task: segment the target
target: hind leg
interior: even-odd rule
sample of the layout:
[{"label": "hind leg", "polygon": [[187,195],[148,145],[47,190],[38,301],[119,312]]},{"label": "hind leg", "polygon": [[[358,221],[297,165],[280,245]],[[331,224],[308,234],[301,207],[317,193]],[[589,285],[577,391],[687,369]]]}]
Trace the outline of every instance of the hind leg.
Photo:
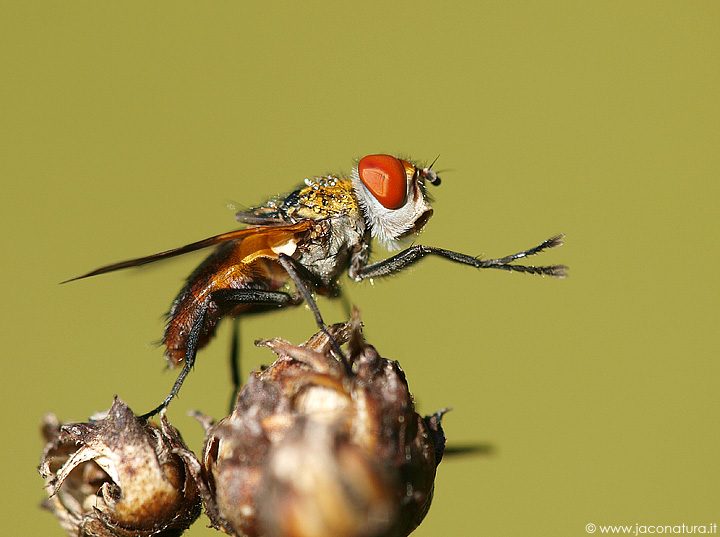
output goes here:
[{"label": "hind leg", "polygon": [[296,301],[292,296],[286,293],[251,289],[224,289],[213,292],[201,307],[200,312],[190,331],[185,352],[185,362],[170,392],[163,402],[151,411],[141,416],[146,419],[155,415],[167,407],[172,400],[178,393],[185,379],[194,365],[200,337],[209,308],[213,305],[222,308],[240,304],[275,305],[279,307],[292,304]]}]

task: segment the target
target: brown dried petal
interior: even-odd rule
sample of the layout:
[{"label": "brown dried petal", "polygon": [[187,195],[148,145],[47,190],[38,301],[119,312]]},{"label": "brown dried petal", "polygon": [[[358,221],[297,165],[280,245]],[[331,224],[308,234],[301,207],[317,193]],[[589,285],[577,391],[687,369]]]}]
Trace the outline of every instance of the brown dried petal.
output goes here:
[{"label": "brown dried petal", "polygon": [[127,405],[116,397],[112,406],[105,417],[84,423],[74,423],[61,426],[53,415],[46,416],[43,426],[43,434],[47,442],[39,470],[45,481],[50,498],[45,504],[56,516],[67,533],[72,536],[120,536],[179,535],[200,515],[200,501],[197,487],[182,458],[175,453],[179,450],[187,450],[178,432],[162,416],[160,428],[134,415]]},{"label": "brown dried petal", "polygon": [[349,323],[330,328],[338,344],[348,343],[344,362],[334,356],[329,338],[321,332],[299,347],[277,339],[257,343],[271,348],[279,357],[271,366],[250,376],[231,415],[208,429],[199,476],[205,481],[201,486],[206,510],[213,525],[231,535],[289,537],[335,537],[404,536],[410,533],[423,519],[431,502],[436,465],[444,444],[439,415],[427,423],[416,413],[403,371],[397,363],[381,358],[372,346],[365,344],[357,312]]}]

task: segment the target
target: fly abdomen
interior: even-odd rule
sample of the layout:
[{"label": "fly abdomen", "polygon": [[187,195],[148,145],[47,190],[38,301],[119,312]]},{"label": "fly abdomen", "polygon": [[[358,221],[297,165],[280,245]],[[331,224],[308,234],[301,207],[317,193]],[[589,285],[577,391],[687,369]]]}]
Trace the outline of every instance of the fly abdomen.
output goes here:
[{"label": "fly abdomen", "polygon": [[185,285],[176,298],[167,316],[167,322],[162,344],[166,345],[166,358],[172,368],[184,362],[189,335],[202,314],[203,319],[198,341],[197,348],[202,348],[213,336],[219,317],[218,306],[212,302],[212,293],[228,285],[226,275],[232,271],[234,254],[240,245],[240,241],[233,241],[221,245],[209,256],[205,259],[189,277]]},{"label": "fly abdomen", "polygon": [[204,309],[205,311],[198,341],[198,349],[203,347],[213,336],[218,319],[217,308],[206,295],[201,301],[190,289],[186,289],[175,301],[169,314],[163,339],[163,343],[166,347],[166,357],[171,367],[175,367],[184,361],[190,334]]},{"label": "fly abdomen", "polygon": [[[261,311],[284,304],[279,303],[275,292],[286,284],[288,276],[276,262],[261,257],[248,261],[241,251],[241,240],[222,245],[195,270],[173,303],[168,316],[163,342],[167,349],[166,358],[172,368],[184,362],[193,329],[197,330],[197,339],[193,347],[195,352],[206,345],[215,334],[216,326],[221,318],[228,315],[237,315],[250,311]],[[291,302],[289,295],[287,305]],[[268,297],[268,292],[274,296]]]}]

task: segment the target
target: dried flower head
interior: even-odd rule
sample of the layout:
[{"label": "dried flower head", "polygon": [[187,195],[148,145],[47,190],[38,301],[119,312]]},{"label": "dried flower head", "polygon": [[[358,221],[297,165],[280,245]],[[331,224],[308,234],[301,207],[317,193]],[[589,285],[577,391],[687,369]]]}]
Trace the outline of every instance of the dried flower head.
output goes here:
[{"label": "dried flower head", "polygon": [[85,423],[60,424],[53,414],[46,416],[43,425],[43,434],[47,442],[39,469],[46,482],[49,498],[45,504],[56,516],[69,536],[178,536],[199,516],[201,506],[197,487],[182,458],[176,454],[176,450],[187,450],[177,430],[170,426],[163,414],[160,428],[139,418],[117,397],[105,416]]},{"label": "dried flower head", "polygon": [[336,357],[329,337],[321,331],[303,345],[295,346],[277,339],[257,343],[273,350],[279,357],[272,365],[252,375],[239,396],[233,413],[215,425],[205,421],[208,431],[202,457],[201,490],[207,513],[215,527],[235,536],[316,537],[406,536],[421,522],[431,503],[435,473],[445,442],[438,413],[426,421],[416,413],[403,371],[397,363],[383,358],[363,338],[357,312],[349,323],[329,328],[338,344],[348,343],[344,359]]}]

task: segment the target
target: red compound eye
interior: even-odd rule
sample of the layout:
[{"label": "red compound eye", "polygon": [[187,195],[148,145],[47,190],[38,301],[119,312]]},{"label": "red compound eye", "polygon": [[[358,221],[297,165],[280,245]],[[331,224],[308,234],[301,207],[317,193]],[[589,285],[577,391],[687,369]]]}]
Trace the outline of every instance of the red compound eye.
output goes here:
[{"label": "red compound eye", "polygon": [[358,165],[358,171],[360,179],[376,199],[387,209],[398,209],[405,203],[407,195],[407,178],[405,167],[400,160],[392,156],[379,154],[366,156],[361,159]]}]

